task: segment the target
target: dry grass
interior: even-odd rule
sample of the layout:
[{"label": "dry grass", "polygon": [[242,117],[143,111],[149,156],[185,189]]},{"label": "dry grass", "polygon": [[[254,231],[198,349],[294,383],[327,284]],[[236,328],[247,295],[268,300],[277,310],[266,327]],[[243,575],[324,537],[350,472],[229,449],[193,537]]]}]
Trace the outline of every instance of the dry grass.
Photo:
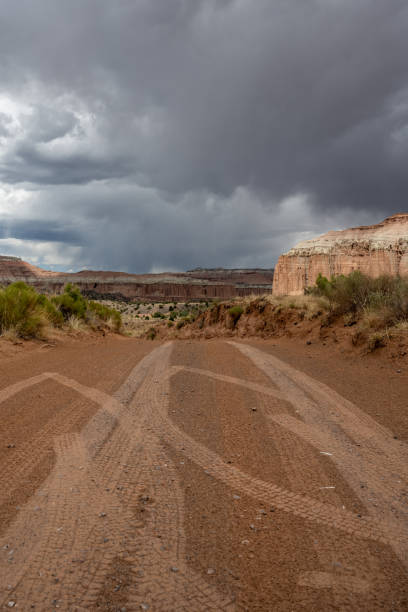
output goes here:
[{"label": "dry grass", "polygon": [[67,320],[66,322],[66,326],[69,331],[78,332],[85,332],[89,330],[87,326],[81,318],[75,315],[71,315]]},{"label": "dry grass", "polygon": [[3,331],[0,336],[3,339],[14,343],[18,342],[20,338],[19,337],[18,330],[13,326]]},{"label": "dry grass", "polygon": [[378,348],[385,346],[389,338],[389,337],[386,331],[382,332],[378,331],[373,333],[368,336],[367,345],[369,351],[373,351]]},{"label": "dry grass", "polygon": [[325,298],[312,295],[280,296],[275,296],[271,294],[265,294],[261,296],[257,295],[252,295],[241,298],[235,298],[234,303],[242,305],[246,309],[251,306],[251,304],[261,302],[272,305],[278,312],[282,312],[293,309],[303,311],[305,319],[310,320],[315,318],[327,310],[329,306],[328,302]]},{"label": "dry grass", "polygon": [[393,329],[396,333],[401,334],[407,334],[408,336],[408,320],[404,321],[401,321],[394,326]]}]

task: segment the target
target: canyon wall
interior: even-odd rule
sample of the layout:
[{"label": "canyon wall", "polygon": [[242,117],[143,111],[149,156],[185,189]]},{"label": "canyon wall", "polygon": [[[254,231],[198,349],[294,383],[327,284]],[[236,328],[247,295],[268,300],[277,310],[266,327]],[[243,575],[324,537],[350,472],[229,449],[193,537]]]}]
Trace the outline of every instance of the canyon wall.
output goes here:
[{"label": "canyon wall", "polygon": [[60,293],[69,281],[79,287],[83,293],[95,298],[100,297],[124,298],[131,300],[158,301],[172,301],[228,299],[238,296],[242,297],[250,294],[261,295],[272,291],[273,270],[253,269],[249,270],[199,269],[183,273],[170,273],[143,275],[129,274],[121,272],[101,271],[91,271],[87,270],[76,273],[62,273],[46,271],[31,265],[18,258],[5,256],[0,256],[0,284],[6,284],[21,280],[33,286],[39,291],[49,293]]},{"label": "canyon wall", "polygon": [[387,218],[383,222],[376,225],[353,228],[340,231],[331,231],[314,239],[299,243],[288,252],[280,257],[274,273],[273,290],[273,295],[293,295],[302,294],[306,287],[313,286],[319,273],[328,278],[334,275],[343,274],[347,275],[354,270],[358,270],[370,276],[375,277],[385,274],[392,275],[408,276],[408,213],[400,213]]}]

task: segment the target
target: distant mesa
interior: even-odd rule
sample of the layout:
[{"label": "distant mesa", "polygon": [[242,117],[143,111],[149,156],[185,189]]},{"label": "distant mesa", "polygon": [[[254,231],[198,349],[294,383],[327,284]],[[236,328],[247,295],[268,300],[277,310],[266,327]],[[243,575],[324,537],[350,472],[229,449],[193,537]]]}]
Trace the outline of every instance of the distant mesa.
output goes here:
[{"label": "distant mesa", "polygon": [[313,286],[319,273],[329,278],[333,275],[348,274],[354,270],[358,270],[372,277],[377,277],[383,274],[392,275],[408,276],[408,213],[400,213],[389,217],[377,225],[364,226],[338,231],[332,231],[313,239],[301,242],[279,258],[275,271],[273,285],[273,294],[278,295],[291,295],[302,294],[306,287]]},{"label": "distant mesa", "polygon": [[254,294],[259,295],[272,292],[273,269],[206,269],[200,268],[183,273],[139,274],[130,274],[122,272],[85,270],[75,273],[66,273],[47,271],[30,264],[17,257],[7,256],[0,256],[0,284],[8,284],[18,280],[22,280],[44,292],[57,293],[61,291],[66,283],[71,282],[77,285],[83,293],[91,297],[100,297],[119,298],[152,301],[174,301],[224,299]]}]

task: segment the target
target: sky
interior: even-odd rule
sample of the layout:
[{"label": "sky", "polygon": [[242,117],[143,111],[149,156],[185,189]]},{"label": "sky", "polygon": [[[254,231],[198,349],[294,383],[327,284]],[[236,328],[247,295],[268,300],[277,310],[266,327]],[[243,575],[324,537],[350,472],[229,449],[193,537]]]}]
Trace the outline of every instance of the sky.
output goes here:
[{"label": "sky", "polygon": [[0,0],[0,254],[12,254],[46,268],[59,270],[104,269],[138,272],[180,271],[197,267],[274,267],[280,253],[289,250],[295,243],[333,229],[376,223],[394,213],[408,211],[408,2],[404,0],[60,0]]}]

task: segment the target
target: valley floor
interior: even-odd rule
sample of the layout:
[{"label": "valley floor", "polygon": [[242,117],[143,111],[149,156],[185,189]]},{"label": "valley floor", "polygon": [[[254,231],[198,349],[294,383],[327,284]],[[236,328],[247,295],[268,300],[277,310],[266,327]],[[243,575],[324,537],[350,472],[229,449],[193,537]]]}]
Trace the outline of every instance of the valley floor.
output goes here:
[{"label": "valley floor", "polygon": [[390,361],[336,354],[328,347],[285,340],[228,340],[155,342],[109,336],[23,350],[0,356],[0,606],[22,610],[180,611],[235,610],[261,611],[408,610],[408,445],[408,374]]}]

